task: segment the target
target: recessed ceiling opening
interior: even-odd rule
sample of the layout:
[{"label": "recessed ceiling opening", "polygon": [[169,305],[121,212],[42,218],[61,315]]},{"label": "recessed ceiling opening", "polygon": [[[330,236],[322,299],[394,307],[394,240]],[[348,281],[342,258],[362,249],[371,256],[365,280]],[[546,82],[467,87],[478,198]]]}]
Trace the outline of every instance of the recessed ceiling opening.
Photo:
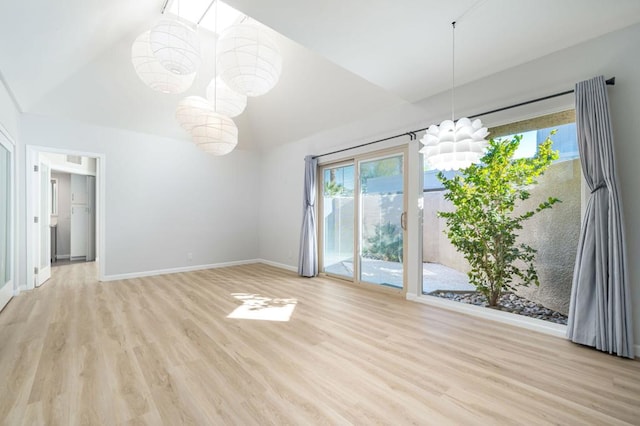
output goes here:
[{"label": "recessed ceiling opening", "polygon": [[[233,25],[241,22],[247,16],[223,2],[218,0],[217,7],[214,0],[169,0],[164,13],[169,13],[200,27],[213,32],[221,33],[226,29]],[[218,15],[216,23],[216,10]]]}]

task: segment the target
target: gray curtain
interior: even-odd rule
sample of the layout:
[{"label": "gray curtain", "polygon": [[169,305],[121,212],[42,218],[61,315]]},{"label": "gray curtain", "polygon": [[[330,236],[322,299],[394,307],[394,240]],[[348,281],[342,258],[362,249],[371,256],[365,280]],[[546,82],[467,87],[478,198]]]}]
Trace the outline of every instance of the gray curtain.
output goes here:
[{"label": "gray curtain", "polygon": [[317,170],[317,160],[311,156],[305,156],[305,175],[304,186],[303,209],[303,220],[301,232],[298,271],[298,275],[306,277],[315,277],[318,273],[317,233],[315,207],[317,190],[316,180]]},{"label": "gray curtain", "polygon": [[576,118],[578,143],[584,177],[591,193],[589,197],[581,231],[572,286],[567,335],[573,342],[594,347],[602,351],[630,358],[634,357],[631,303],[625,259],[625,249],[621,205],[617,181],[613,149],[613,137],[605,78],[601,76],[577,84],[575,89],[576,99]]}]

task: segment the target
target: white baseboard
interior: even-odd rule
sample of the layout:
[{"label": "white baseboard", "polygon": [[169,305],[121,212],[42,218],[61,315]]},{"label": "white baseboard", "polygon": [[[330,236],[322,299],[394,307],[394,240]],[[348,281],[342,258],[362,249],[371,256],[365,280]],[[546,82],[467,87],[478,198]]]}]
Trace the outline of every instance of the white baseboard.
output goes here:
[{"label": "white baseboard", "polygon": [[105,275],[101,281],[111,281],[146,277],[169,274],[202,270],[234,266],[250,264],[261,263],[290,271],[297,272],[297,268],[293,266],[288,265],[263,259],[251,259],[247,260],[225,262],[213,264],[197,265],[173,268],[165,269],[121,274]]},{"label": "white baseboard", "polygon": [[557,324],[542,320],[491,309],[432,296],[411,294],[406,295],[407,300],[447,309],[474,316],[499,322],[517,326],[553,336],[565,338],[566,334],[566,326],[561,324]]},{"label": "white baseboard", "polygon": [[261,263],[278,268],[288,270],[288,271],[297,272],[297,267],[280,263],[264,259],[257,259],[258,262]]},{"label": "white baseboard", "polygon": [[160,270],[146,271],[130,273],[110,275],[105,275],[101,281],[111,281],[146,277],[169,274],[185,272],[189,272],[201,270],[218,268],[242,265],[258,263],[263,263],[258,259],[251,259],[249,260],[235,261],[212,264],[187,266],[183,267],[164,269]]}]

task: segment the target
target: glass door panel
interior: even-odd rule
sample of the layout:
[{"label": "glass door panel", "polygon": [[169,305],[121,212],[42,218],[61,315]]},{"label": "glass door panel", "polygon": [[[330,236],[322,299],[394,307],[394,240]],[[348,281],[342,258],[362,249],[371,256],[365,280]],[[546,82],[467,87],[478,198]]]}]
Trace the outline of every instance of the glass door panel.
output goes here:
[{"label": "glass door panel", "polygon": [[354,164],[323,168],[322,173],[322,180],[323,202],[322,206],[323,218],[323,246],[322,250],[323,260],[323,272],[352,279],[354,278],[354,192]]},{"label": "glass door panel", "polygon": [[12,278],[13,274],[12,267],[13,253],[12,243],[13,239],[12,216],[13,208],[12,191],[14,183],[12,179],[13,163],[13,152],[3,145],[2,135],[0,132],[0,311],[8,302],[13,294],[13,282]]},{"label": "glass door panel", "polygon": [[402,153],[391,156],[377,159],[358,162],[359,192],[359,281],[383,285],[398,288],[403,288],[404,277],[403,258],[404,236],[404,157]]},{"label": "glass door panel", "polygon": [[11,273],[10,268],[10,214],[11,210],[10,187],[11,182],[10,167],[10,153],[0,144],[0,288],[4,287],[10,280]]}]

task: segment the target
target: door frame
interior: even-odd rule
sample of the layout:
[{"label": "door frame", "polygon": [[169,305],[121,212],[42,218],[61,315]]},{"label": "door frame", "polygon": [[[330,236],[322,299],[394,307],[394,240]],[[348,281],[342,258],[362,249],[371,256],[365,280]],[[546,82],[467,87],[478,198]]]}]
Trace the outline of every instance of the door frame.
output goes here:
[{"label": "door frame", "polygon": [[[33,145],[26,145],[26,152],[26,206],[25,213],[26,233],[26,240],[28,245],[32,244],[35,238],[33,224],[33,218],[36,214],[36,206],[34,206],[33,181],[34,177],[33,168],[37,161],[40,153],[51,153],[96,158],[96,262],[98,262],[98,281],[104,281],[106,266],[105,219],[106,202],[106,156],[102,153],[98,153]],[[26,290],[34,289],[34,270],[36,258],[32,249],[27,248],[26,259]]]},{"label": "door frame", "polygon": [[11,208],[9,211],[9,225],[10,233],[8,241],[9,254],[7,263],[10,267],[10,277],[8,282],[0,290],[0,312],[12,298],[19,293],[17,282],[17,234],[16,218],[17,206],[17,190],[16,143],[4,126],[0,122],[0,144],[10,153],[9,166],[9,175],[10,179],[9,192],[9,199],[11,203]]},{"label": "door frame", "polygon": [[360,193],[359,163],[372,160],[388,158],[397,155],[402,155],[403,161],[403,211],[408,219],[409,168],[409,145],[400,145],[392,147],[354,155],[333,161],[328,161],[318,165],[316,182],[322,183],[317,185],[318,191],[317,195],[318,205],[318,239],[319,267],[321,272],[324,267],[324,232],[323,173],[324,169],[349,165],[354,165],[354,244],[353,251],[354,267],[353,278],[322,272],[324,275],[354,283],[355,285],[385,292],[399,294],[406,297],[408,286],[408,269],[409,265],[408,258],[409,221],[407,220],[403,233],[403,285],[400,289],[360,280],[360,272],[361,268],[360,255],[361,242],[360,217],[361,210]]}]

